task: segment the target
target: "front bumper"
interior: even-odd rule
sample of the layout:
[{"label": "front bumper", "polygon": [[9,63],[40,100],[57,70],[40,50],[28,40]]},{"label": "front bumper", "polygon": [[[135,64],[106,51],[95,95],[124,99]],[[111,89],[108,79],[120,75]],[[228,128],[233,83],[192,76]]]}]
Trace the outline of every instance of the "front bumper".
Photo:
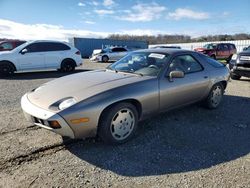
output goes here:
[{"label": "front bumper", "polygon": [[[27,96],[27,94],[26,94],[22,97],[21,102],[21,106],[24,113],[26,119],[30,122],[38,126],[54,132],[61,135],[62,136],[73,138],[75,138],[74,132],[72,130],[65,120],[59,115],[58,114],[38,107],[30,102]],[[60,124],[61,128],[57,129],[52,129],[54,128],[50,127],[48,121],[56,121]]]},{"label": "front bumper", "polygon": [[250,63],[241,63],[243,62],[236,63],[236,61],[231,61],[229,65],[228,63],[228,68],[229,68],[231,73],[236,74],[242,76],[250,77]]}]

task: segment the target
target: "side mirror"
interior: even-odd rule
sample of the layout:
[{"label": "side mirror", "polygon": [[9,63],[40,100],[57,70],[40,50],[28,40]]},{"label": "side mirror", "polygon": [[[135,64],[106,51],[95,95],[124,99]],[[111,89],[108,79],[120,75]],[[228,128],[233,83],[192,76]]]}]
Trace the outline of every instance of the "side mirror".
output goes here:
[{"label": "side mirror", "polygon": [[24,54],[28,52],[29,51],[25,48],[23,49],[22,49],[20,53],[23,55]]},{"label": "side mirror", "polygon": [[174,78],[183,78],[184,76],[184,72],[182,71],[171,71],[169,74],[169,79],[172,83],[173,79]]}]

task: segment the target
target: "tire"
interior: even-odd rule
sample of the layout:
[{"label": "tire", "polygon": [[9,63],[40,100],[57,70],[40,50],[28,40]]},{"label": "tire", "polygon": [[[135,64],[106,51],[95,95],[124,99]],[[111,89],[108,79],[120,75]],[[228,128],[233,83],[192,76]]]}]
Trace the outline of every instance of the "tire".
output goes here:
[{"label": "tire", "polygon": [[231,73],[230,77],[232,77],[230,78],[234,80],[238,80],[242,77],[236,74]]},{"label": "tire", "polygon": [[[110,144],[121,144],[126,142],[131,139],[134,135],[136,131],[138,123],[138,114],[137,110],[135,106],[129,103],[119,103],[109,108],[102,113],[98,128],[98,135],[105,143]],[[123,114],[122,116],[120,115]]]},{"label": "tire", "polygon": [[61,68],[59,70],[62,72],[73,72],[74,71],[76,66],[74,61],[72,60],[64,60],[61,64]]},{"label": "tire", "polygon": [[10,63],[6,62],[2,62],[1,64],[0,62],[0,75],[3,76],[9,76],[13,75],[15,71],[15,67]]},{"label": "tire", "polygon": [[109,60],[108,55],[107,57],[106,55],[102,57],[102,62],[103,62],[107,63]]},{"label": "tire", "polygon": [[211,90],[208,96],[204,102],[206,108],[207,107],[209,109],[214,109],[218,108],[219,104],[221,103],[224,92],[224,88],[222,84],[220,83],[218,83],[214,85]]}]

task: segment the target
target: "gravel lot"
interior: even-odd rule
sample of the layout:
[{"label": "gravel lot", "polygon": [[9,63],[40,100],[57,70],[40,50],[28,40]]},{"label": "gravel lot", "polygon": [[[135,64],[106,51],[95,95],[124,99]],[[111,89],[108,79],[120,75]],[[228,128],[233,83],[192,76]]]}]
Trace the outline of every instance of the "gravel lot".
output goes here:
[{"label": "gravel lot", "polygon": [[[123,145],[117,146],[108,146],[95,139],[81,140],[63,140],[60,136],[27,123],[24,118],[20,106],[20,98],[26,92],[48,81],[66,75],[53,71],[26,73],[18,73],[12,78],[6,79],[0,78],[0,138],[1,144],[0,151],[0,187],[133,187],[250,187],[250,79],[245,78],[240,81],[230,81],[222,104],[218,110],[208,110],[196,105],[189,106],[185,108],[162,114],[141,123],[135,139]],[[88,69],[103,68],[109,64],[91,63],[87,62],[77,71],[80,72]]]}]

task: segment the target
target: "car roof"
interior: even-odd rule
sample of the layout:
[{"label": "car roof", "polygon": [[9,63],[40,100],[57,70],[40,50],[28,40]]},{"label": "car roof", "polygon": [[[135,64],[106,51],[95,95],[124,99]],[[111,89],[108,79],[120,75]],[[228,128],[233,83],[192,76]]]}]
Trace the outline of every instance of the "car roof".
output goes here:
[{"label": "car roof", "polygon": [[195,53],[194,51],[181,49],[171,48],[153,48],[155,49],[151,48],[153,49],[145,49],[135,51],[137,52],[141,52],[156,53],[160,53],[174,55],[172,54],[183,53]]}]

